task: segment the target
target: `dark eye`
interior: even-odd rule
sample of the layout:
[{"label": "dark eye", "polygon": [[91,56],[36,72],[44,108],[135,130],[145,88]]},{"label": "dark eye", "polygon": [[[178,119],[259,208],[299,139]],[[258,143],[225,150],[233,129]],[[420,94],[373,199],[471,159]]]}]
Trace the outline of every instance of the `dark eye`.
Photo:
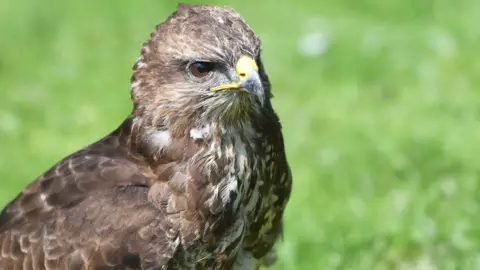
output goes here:
[{"label": "dark eye", "polygon": [[213,63],[207,62],[196,62],[192,64],[191,64],[189,68],[191,73],[196,77],[202,78],[203,77],[207,76],[214,68],[214,67]]}]

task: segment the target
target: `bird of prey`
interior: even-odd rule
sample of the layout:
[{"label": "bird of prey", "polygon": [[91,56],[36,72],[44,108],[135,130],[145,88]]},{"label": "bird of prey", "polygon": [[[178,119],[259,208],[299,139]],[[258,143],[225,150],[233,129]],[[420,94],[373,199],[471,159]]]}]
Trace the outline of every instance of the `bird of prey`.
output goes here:
[{"label": "bird of prey", "polygon": [[235,10],[223,7],[181,4],[171,16],[157,26],[141,50],[141,55],[134,65],[131,83],[132,112],[117,129],[105,137],[66,157],[29,185],[2,210],[0,217],[0,270],[30,269],[93,269],[256,269],[275,260],[274,244],[282,235],[283,213],[291,191],[291,174],[286,157],[279,119],[272,108],[270,83],[261,61],[259,38]]}]

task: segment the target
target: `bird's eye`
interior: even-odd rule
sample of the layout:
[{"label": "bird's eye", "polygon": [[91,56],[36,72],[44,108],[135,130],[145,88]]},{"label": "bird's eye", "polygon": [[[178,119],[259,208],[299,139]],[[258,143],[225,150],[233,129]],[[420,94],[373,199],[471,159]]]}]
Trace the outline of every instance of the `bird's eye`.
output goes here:
[{"label": "bird's eye", "polygon": [[191,73],[196,77],[201,78],[207,76],[214,68],[214,67],[213,63],[207,62],[196,62],[192,64],[191,64],[189,68]]}]

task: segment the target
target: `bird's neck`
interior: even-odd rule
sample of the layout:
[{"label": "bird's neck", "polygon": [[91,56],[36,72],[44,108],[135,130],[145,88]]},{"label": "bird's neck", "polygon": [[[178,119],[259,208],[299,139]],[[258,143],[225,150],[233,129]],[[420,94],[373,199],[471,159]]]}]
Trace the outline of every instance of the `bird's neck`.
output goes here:
[{"label": "bird's neck", "polygon": [[156,126],[150,125],[151,121],[141,117],[137,117],[132,115],[126,119],[118,129],[113,134],[119,138],[119,142],[129,148],[133,153],[137,153],[144,158],[153,162],[164,162],[167,160],[184,160],[189,158],[202,149],[217,145],[220,146],[242,142],[254,142],[264,135],[256,128],[256,124],[249,121],[239,121],[236,123],[225,123],[211,119],[206,119],[203,121],[196,121],[191,124],[177,123],[167,123],[161,126]]}]

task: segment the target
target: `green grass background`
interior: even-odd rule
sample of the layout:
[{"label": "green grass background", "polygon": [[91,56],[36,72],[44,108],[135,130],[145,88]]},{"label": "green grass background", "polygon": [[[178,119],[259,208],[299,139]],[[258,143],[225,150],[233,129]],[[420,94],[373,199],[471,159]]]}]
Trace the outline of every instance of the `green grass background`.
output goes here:
[{"label": "green grass background", "polygon": [[[263,58],[274,87],[274,103],[283,123],[287,150],[294,176],[294,190],[286,214],[285,240],[279,247],[280,262],[273,269],[480,269],[479,185],[480,151],[480,0],[358,0],[240,1],[208,1],[208,3],[235,6],[263,39]],[[64,156],[101,137],[116,127],[130,111],[129,82],[132,66],[138,55],[142,43],[157,24],[175,9],[175,1],[158,0],[126,1],[0,0],[0,205],[7,203],[27,184]],[[304,55],[300,49],[309,38],[311,48],[322,47],[319,55]]]}]

